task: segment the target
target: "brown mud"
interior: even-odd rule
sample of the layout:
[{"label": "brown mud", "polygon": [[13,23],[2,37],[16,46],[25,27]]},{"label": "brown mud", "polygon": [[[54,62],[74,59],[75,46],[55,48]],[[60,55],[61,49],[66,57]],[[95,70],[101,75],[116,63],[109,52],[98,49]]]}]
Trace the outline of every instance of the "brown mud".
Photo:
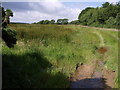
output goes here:
[{"label": "brown mud", "polygon": [[[98,90],[102,88],[102,90],[112,90],[110,89],[114,88],[114,81],[115,75],[115,71],[113,71],[109,70],[104,67],[104,61],[102,60],[96,60],[90,64],[81,64],[76,70],[74,74],[72,74],[70,79],[71,83],[71,88],[94,88],[94,90]],[[107,49],[106,49],[102,47],[98,49],[97,52],[101,53],[99,54],[104,54],[106,51],[107,53]]]}]

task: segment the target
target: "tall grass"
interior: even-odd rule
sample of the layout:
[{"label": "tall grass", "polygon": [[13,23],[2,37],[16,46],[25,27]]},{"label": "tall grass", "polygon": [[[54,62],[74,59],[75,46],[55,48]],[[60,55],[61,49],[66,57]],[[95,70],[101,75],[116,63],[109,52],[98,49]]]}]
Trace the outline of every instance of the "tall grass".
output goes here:
[{"label": "tall grass", "polygon": [[5,80],[3,83],[3,87],[37,87],[37,88],[41,87],[45,88],[46,87],[65,88],[70,87],[70,83],[69,80],[70,74],[74,72],[75,70],[76,64],[81,63],[90,63],[94,60],[103,59],[100,54],[96,51],[100,46],[100,39],[94,32],[99,32],[104,39],[105,48],[106,46],[108,49],[107,53],[104,55],[105,65],[109,69],[117,71],[117,66],[118,68],[117,61],[117,56],[118,52],[117,51],[118,47],[117,46],[118,42],[117,37],[118,32],[108,31],[104,31],[88,28],[72,25],[67,25],[63,26],[59,25],[49,25],[27,24],[10,24],[9,27],[13,29],[17,30],[17,36],[18,40],[17,43],[13,49],[9,49],[8,47],[4,45],[2,50],[3,54],[3,66],[4,70],[3,75],[4,75],[3,79]]}]

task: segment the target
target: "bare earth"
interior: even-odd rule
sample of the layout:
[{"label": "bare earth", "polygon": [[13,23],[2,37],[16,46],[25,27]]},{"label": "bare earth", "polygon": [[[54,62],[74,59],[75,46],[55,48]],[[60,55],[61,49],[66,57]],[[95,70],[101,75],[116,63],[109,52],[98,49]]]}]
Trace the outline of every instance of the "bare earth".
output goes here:
[{"label": "bare earth", "polygon": [[114,86],[115,71],[112,71],[105,69],[104,64],[104,62],[100,60],[97,60],[91,64],[85,65],[84,64],[79,66],[76,71],[72,76],[71,74],[71,88],[94,88],[94,90],[98,90],[102,88],[104,88],[101,90],[111,90]]},{"label": "bare earth", "polygon": [[[93,90],[112,90],[113,87],[114,89],[114,85],[115,73],[117,72],[109,70],[104,67],[104,61],[102,60],[98,60],[100,59],[96,60],[90,64],[82,64],[78,66],[74,74],[72,74],[70,78],[71,84],[71,88],[85,88]],[[113,31],[119,32],[120,30],[114,29],[99,28],[93,27],[88,27],[92,29],[92,28],[100,30]],[[107,48],[103,47],[100,48],[96,51],[101,54],[103,54],[107,52]],[[87,27],[89,26],[85,26],[79,25],[81,27]],[[117,38],[118,40],[120,39],[118,38]]]}]

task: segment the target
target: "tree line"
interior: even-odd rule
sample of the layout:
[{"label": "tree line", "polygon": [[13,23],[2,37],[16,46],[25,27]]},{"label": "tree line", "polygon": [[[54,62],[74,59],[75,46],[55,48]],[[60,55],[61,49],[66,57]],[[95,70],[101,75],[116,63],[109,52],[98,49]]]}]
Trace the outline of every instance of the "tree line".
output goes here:
[{"label": "tree line", "polygon": [[120,2],[116,3],[117,4],[112,4],[108,2],[104,2],[106,3],[102,4],[102,7],[92,8],[94,7],[87,7],[86,9],[82,10],[83,11],[79,14],[78,19],[80,23],[80,24],[89,26],[93,26],[106,27],[114,28],[118,28],[119,25],[120,27]]},{"label": "tree line", "polygon": [[35,24],[58,24],[63,25],[68,24],[68,19],[58,19],[56,22],[53,18],[52,20],[42,20],[36,23],[32,23]]},{"label": "tree line", "polygon": [[83,10],[82,11],[79,15],[78,18],[78,20],[74,20],[74,21],[69,22],[68,23],[69,19],[58,19],[55,23],[55,20],[54,19],[50,20],[42,20],[36,23],[33,24],[57,24],[64,25],[68,24],[83,25],[91,26],[102,27],[115,28],[119,28],[120,24],[120,2],[115,3],[117,4],[108,3],[110,2],[106,2],[102,4],[102,7],[98,7],[94,8],[92,7],[88,7]]},{"label": "tree line", "polygon": [[79,20],[76,20],[69,22],[69,19],[59,19],[55,21],[54,19],[50,20],[42,20],[38,22],[32,23],[35,24],[57,24],[61,25],[72,24],[80,24]]}]

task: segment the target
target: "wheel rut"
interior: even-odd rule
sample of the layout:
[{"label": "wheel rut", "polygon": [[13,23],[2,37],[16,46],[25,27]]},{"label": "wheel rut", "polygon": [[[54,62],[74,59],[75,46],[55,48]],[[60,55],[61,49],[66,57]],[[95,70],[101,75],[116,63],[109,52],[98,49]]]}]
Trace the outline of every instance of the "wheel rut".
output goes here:
[{"label": "wheel rut", "polygon": [[106,69],[104,66],[104,62],[101,60],[97,60],[95,61],[91,64],[82,64],[78,67],[73,75],[71,75],[71,88],[95,88],[95,90],[98,90],[102,88],[104,90],[109,90],[113,88],[114,86],[115,71],[111,71]]}]

